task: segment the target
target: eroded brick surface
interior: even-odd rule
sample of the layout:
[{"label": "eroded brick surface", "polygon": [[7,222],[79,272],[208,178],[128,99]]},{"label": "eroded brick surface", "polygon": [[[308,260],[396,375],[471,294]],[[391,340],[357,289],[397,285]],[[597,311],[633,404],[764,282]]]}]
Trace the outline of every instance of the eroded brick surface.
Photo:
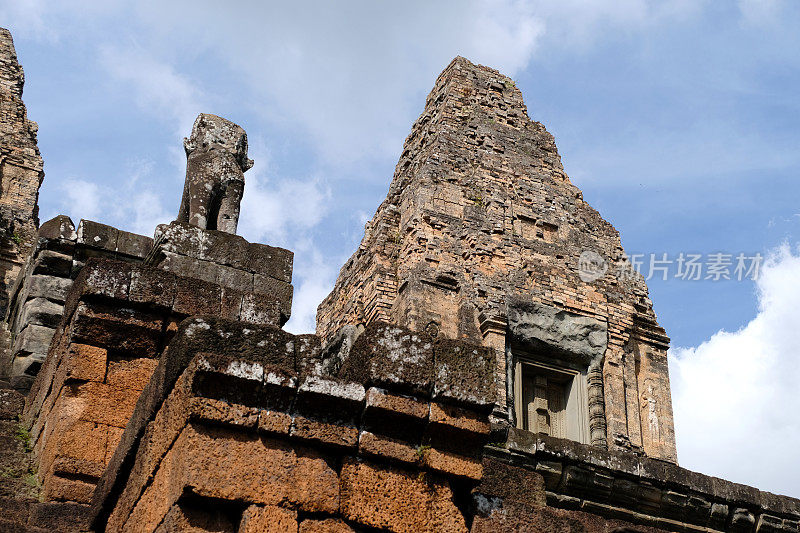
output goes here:
[{"label": "eroded brick surface", "polygon": [[394,531],[459,532],[467,531],[464,518],[454,503],[452,491],[446,482],[429,476],[421,476],[414,472],[390,467],[382,467],[366,462],[350,460],[343,465],[341,477],[342,513],[345,518],[371,527],[384,528]]},{"label": "eroded brick surface", "polygon": [[271,506],[250,506],[245,511],[241,522],[239,526],[239,533],[295,533],[298,531],[297,512],[287,509]]},{"label": "eroded brick surface", "polygon": [[28,119],[22,98],[24,75],[16,53],[10,31],[0,27],[0,127],[0,196],[0,247],[2,251],[2,276],[0,280],[0,314],[5,314],[9,299],[9,292],[16,279],[25,258],[34,244],[38,222],[38,192],[44,176],[42,159],[37,144],[38,124]]},{"label": "eroded brick surface", "polygon": [[[504,410],[508,410],[506,349],[570,351],[590,373],[593,386],[588,393],[597,412],[591,422],[591,445],[642,451],[650,456],[676,462],[675,444],[666,354],[669,339],[658,325],[643,277],[632,273],[617,231],[583,200],[581,191],[566,176],[552,135],[540,123],[530,120],[522,95],[511,79],[488,67],[475,65],[459,56],[441,73],[405,143],[386,197],[365,230],[360,247],[342,268],[334,288],[318,307],[317,334],[331,340],[343,325],[388,322],[452,341],[463,338],[495,350],[496,362],[485,368],[473,367],[470,355],[457,346],[441,347],[435,391],[444,398],[463,399],[477,382],[488,388],[495,387]],[[597,277],[582,279],[578,266],[585,251],[600,257],[605,269]],[[554,319],[542,327],[527,327],[548,318],[545,309],[553,309]],[[578,341],[572,336],[577,331],[586,332]],[[544,305],[531,314],[530,305]],[[493,374],[494,383],[483,378]],[[562,321],[565,312],[572,320]]]}]

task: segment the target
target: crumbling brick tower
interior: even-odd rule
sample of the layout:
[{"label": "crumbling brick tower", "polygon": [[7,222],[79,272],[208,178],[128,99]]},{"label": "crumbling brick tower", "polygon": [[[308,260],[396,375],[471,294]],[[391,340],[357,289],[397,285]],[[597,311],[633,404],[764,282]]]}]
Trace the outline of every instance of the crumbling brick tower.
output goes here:
[{"label": "crumbling brick tower", "polygon": [[330,339],[342,325],[388,321],[443,337],[468,339],[496,349],[496,373],[503,406],[495,413],[522,427],[613,449],[630,449],[654,458],[677,461],[666,355],[669,341],[656,319],[644,280],[630,268],[617,231],[585,202],[564,171],[553,138],[540,123],[530,120],[520,91],[508,76],[458,57],[441,73],[406,141],[387,197],[367,226],[361,245],[341,270],[333,292],[319,305],[317,334]]},{"label": "crumbling brick tower", "polygon": [[37,144],[37,124],[27,118],[26,108],[22,100],[24,80],[23,70],[18,61],[10,31],[0,27],[0,315],[5,314],[9,298],[8,291],[16,279],[22,263],[30,251],[35,239],[38,225],[38,191],[44,177],[43,162]]}]

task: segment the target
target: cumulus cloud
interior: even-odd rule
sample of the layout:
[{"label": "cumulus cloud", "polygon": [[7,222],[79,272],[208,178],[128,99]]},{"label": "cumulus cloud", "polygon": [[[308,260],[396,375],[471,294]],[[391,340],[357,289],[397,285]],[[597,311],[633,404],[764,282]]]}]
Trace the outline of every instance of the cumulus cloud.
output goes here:
[{"label": "cumulus cloud", "polygon": [[697,347],[670,349],[670,372],[679,456],[682,466],[775,492],[800,497],[800,463],[793,460],[800,437],[800,421],[796,415],[800,410],[800,396],[796,393],[800,376],[800,313],[800,246],[793,249],[785,244],[769,256],[757,281],[758,313],[747,325],[735,332],[720,331]]}]

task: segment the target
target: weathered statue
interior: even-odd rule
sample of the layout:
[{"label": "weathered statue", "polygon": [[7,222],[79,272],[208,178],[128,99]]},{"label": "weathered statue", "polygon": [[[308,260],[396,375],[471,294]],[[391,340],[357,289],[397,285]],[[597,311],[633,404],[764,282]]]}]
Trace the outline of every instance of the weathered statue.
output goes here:
[{"label": "weathered statue", "polygon": [[186,223],[205,229],[210,229],[235,234],[237,229],[241,201],[244,190],[244,172],[251,168],[254,162],[247,157],[248,146],[246,133],[243,128],[221,117],[210,114],[200,114],[194,123],[190,138],[184,140],[184,145],[187,156],[187,168],[184,190],[177,221]]}]

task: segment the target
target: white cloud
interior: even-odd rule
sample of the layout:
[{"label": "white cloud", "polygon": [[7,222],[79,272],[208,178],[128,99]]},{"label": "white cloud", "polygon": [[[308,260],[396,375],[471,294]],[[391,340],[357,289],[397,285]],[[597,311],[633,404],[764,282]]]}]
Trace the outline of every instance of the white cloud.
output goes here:
[{"label": "white cloud", "polygon": [[323,256],[310,240],[302,242],[297,242],[293,249],[295,253],[295,266],[294,277],[295,291],[293,299],[292,316],[289,322],[285,326],[286,330],[296,334],[307,333],[314,333],[316,328],[316,313],[317,307],[324,297],[332,290],[338,271],[338,264]]},{"label": "white cloud", "polygon": [[107,46],[101,47],[99,53],[99,61],[113,79],[118,82],[118,88],[135,91],[134,98],[138,106],[145,112],[170,119],[175,125],[175,130],[178,135],[187,135],[196,117],[203,109],[203,95],[195,83],[175,70],[173,66],[135,45],[125,48]]},{"label": "white cloud", "polygon": [[397,154],[413,118],[421,111],[418,105],[443,67],[457,54],[496,67],[512,76],[529,63],[542,23],[532,16],[526,3],[517,0],[380,3],[364,0],[346,3],[294,2],[242,2],[233,10],[225,3],[176,1],[172,2],[142,2],[138,12],[144,25],[154,34],[152,47],[168,46],[189,54],[204,54],[221,59],[233,72],[225,73],[238,81],[238,89],[249,87],[252,108],[268,120],[307,136],[312,147],[328,161],[339,163]]},{"label": "white cloud", "polygon": [[80,218],[93,219],[99,215],[101,210],[101,198],[102,194],[98,184],[79,178],[69,178],[63,182],[60,188],[63,194],[62,199],[62,205],[65,210],[64,212],[71,216],[76,223]]},{"label": "white cloud", "polygon": [[241,215],[238,233],[255,242],[268,242],[274,245],[290,245],[295,242],[304,242],[310,230],[316,226],[328,212],[328,203],[331,194],[329,189],[319,178],[313,177],[306,179],[279,178],[270,167],[270,153],[263,141],[258,138],[251,140],[249,154],[255,163],[253,168],[245,174],[245,191],[241,207]]},{"label": "white cloud", "polygon": [[769,255],[757,283],[759,307],[757,316],[737,332],[720,331],[699,346],[690,348],[673,348],[670,352],[670,370],[679,458],[682,466],[775,492],[800,496],[800,463],[794,459],[800,436],[800,397],[797,393],[800,371],[800,251],[785,245]]},{"label": "white cloud", "polygon": [[566,49],[585,49],[599,40],[613,39],[619,34],[629,34],[651,30],[659,25],[694,16],[701,12],[706,1],[688,0],[674,0],[666,2],[654,0],[619,0],[612,2],[601,0],[564,0],[557,2],[541,2],[536,4],[535,15],[544,21],[544,40],[556,51],[562,51]]},{"label": "white cloud", "polygon": [[80,219],[92,220],[112,225],[124,230],[146,235],[152,235],[157,224],[168,222],[173,218],[164,207],[162,196],[148,186],[154,167],[153,162],[148,160],[135,160],[129,162],[126,168],[127,177],[112,186],[78,178],[67,179],[62,188],[63,196],[60,203],[60,212],[67,214],[77,224]]}]

